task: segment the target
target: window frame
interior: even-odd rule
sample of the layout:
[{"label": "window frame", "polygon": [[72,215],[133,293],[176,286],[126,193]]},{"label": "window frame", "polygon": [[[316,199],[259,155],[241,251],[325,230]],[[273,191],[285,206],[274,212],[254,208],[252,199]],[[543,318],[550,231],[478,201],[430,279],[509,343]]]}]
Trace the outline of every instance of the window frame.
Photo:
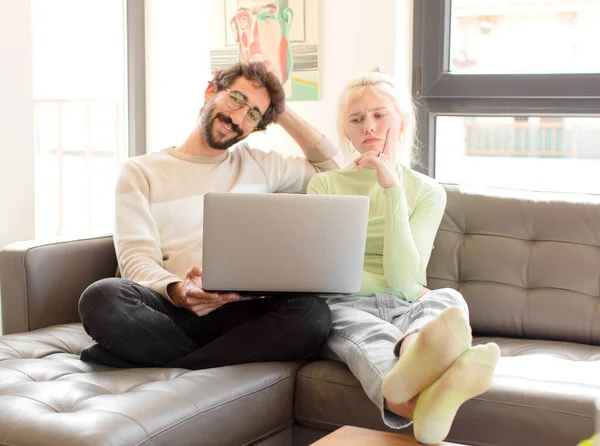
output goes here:
[{"label": "window frame", "polygon": [[126,0],[125,7],[125,35],[126,47],[125,51],[126,59],[126,103],[125,110],[127,110],[126,125],[127,125],[126,134],[128,146],[128,157],[133,157],[146,154],[146,80],[145,41],[145,0]]},{"label": "window frame", "polygon": [[451,0],[414,0],[413,31],[413,66],[412,93],[416,107],[418,148],[415,169],[430,176],[435,177],[435,151],[436,119],[438,115],[452,116],[600,116],[600,74],[451,74],[450,67]]}]

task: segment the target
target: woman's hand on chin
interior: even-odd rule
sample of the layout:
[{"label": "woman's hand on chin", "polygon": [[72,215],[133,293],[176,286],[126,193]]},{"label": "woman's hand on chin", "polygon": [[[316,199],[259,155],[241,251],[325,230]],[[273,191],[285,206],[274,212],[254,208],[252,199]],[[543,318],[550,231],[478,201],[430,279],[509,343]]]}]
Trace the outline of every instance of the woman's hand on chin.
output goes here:
[{"label": "woman's hand on chin", "polygon": [[[391,129],[388,129],[385,142],[382,151],[370,150],[362,154],[354,161],[357,165],[357,172],[360,172],[364,168],[376,170],[377,179],[380,186],[385,189],[401,186],[401,182],[397,172],[394,160],[388,153],[396,153],[395,149],[397,144],[396,138],[391,137]],[[392,150],[392,144],[394,147]]]}]

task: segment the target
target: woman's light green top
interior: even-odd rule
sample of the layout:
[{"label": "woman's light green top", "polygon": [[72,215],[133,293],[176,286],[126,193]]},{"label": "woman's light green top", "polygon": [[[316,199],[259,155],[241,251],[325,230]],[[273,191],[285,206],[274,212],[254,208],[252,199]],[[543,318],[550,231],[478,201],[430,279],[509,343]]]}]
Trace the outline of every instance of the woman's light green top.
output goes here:
[{"label": "woman's light green top", "polygon": [[418,296],[422,286],[426,286],[426,269],[433,248],[433,244],[446,204],[446,194],[444,188],[435,180],[397,163],[396,167],[402,186],[384,189],[378,183],[375,169],[364,169],[360,172],[356,172],[357,165],[353,164],[341,170],[322,173],[313,176],[308,186],[308,193],[317,194],[362,195],[370,197],[369,218],[361,289],[359,295],[370,296],[377,292],[392,293],[412,302]]}]

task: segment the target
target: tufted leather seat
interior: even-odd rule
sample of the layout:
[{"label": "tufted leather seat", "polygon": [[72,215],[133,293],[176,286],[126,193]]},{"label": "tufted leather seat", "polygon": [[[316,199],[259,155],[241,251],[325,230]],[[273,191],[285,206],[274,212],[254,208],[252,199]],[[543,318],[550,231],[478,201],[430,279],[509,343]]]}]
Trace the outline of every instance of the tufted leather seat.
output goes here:
[{"label": "tufted leather seat", "polygon": [[[53,445],[84,444],[89,445],[121,445],[198,444],[198,436],[204,439],[203,444],[244,444],[288,427],[292,419],[292,395],[297,364],[269,363],[195,371],[168,368],[116,369],[79,361],[78,353],[93,342],[78,323],[42,329],[28,333],[3,336],[0,341],[0,443],[12,445],[34,444]],[[234,423],[235,429],[227,428]]]},{"label": "tufted leather seat", "polygon": [[[13,334],[0,337],[0,445],[187,445],[306,445],[341,425],[349,424],[385,430],[377,410],[344,364],[333,362],[251,364],[192,372],[181,369],[114,369],[81,362],[77,354],[92,342],[77,322],[76,301],[87,284],[113,273],[116,265],[111,237],[47,244],[17,243],[0,252],[0,272],[4,330]],[[476,343],[495,341],[503,352],[490,390],[461,407],[448,440],[473,445],[531,446],[572,445],[594,433],[594,400],[600,390],[600,197],[552,197],[528,193],[517,197],[447,186],[448,202],[428,270],[428,283],[431,288],[451,286],[462,292],[469,304]]]}]

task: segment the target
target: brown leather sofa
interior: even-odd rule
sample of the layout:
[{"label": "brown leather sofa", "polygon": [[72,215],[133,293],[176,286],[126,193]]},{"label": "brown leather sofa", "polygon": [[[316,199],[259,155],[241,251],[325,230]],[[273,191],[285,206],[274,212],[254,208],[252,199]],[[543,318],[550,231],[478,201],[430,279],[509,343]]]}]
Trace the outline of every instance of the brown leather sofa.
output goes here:
[{"label": "brown leather sofa", "polygon": [[[111,237],[53,243],[19,243],[8,246],[0,253],[3,323],[6,335],[0,338],[0,445],[29,445],[305,445],[345,424],[385,430],[376,409],[344,364],[333,362],[252,364],[197,371],[178,369],[116,369],[80,362],[77,354],[92,342],[78,322],[77,299],[88,283],[114,274],[116,263]],[[594,431],[594,398],[600,394],[600,254],[600,197],[556,201],[537,195],[507,198],[448,187],[448,206],[436,242],[428,273],[430,288],[453,287],[461,291],[469,303],[475,342],[497,341],[503,352],[491,390],[461,407],[448,440],[471,445],[574,445]]]}]

